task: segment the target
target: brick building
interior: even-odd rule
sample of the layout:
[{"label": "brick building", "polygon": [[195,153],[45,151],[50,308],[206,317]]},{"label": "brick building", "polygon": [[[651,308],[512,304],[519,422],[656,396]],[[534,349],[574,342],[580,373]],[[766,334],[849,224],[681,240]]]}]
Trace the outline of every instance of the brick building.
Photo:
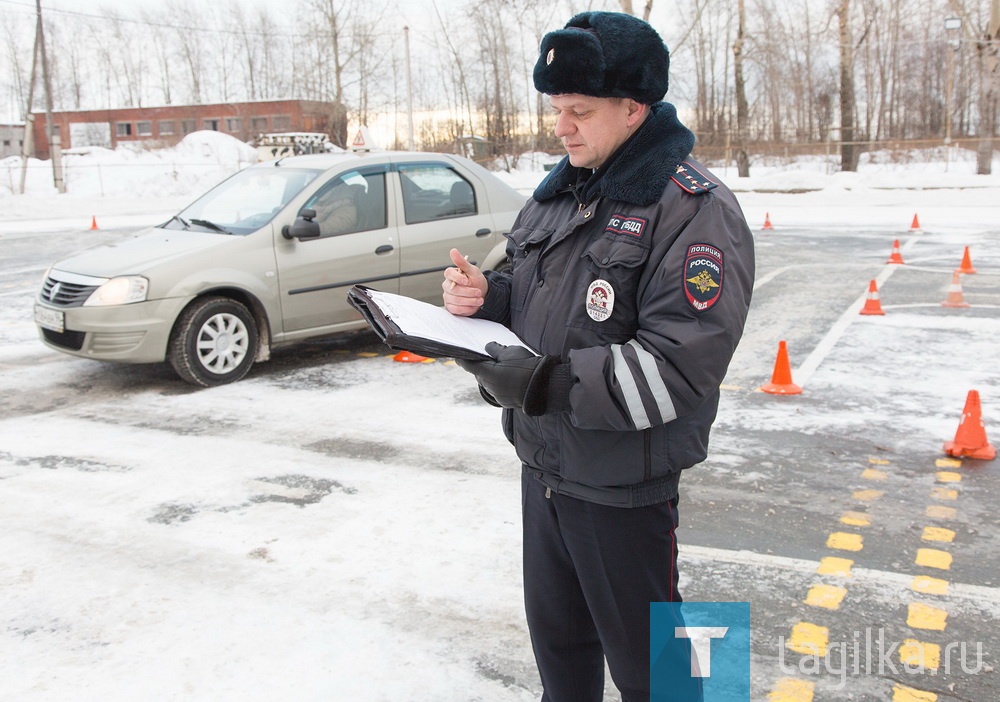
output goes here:
[{"label": "brick building", "polygon": [[[172,106],[53,112],[51,116],[53,125],[60,137],[63,149],[86,146],[100,146],[113,149],[120,143],[145,142],[158,146],[169,146],[177,143],[187,134],[200,130],[221,131],[247,142],[260,134],[270,132],[322,132],[330,135],[338,109],[334,103],[304,100],[273,100],[241,103]],[[49,144],[46,132],[45,112],[35,114],[34,131],[34,155],[41,159],[49,158]]]},{"label": "brick building", "polygon": [[21,155],[25,129],[23,123],[0,123],[0,159],[12,156],[17,156]]}]

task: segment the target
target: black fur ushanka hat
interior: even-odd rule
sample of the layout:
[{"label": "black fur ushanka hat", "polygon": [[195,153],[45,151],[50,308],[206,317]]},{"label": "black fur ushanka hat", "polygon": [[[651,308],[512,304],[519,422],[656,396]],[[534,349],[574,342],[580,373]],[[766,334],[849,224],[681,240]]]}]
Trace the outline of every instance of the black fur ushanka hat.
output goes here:
[{"label": "black fur ushanka hat", "polygon": [[647,23],[628,14],[609,12],[586,12],[575,15],[563,29],[550,32],[543,37],[533,75],[535,87],[541,93],[553,95],[574,93],[596,97],[615,97],[630,98],[649,106],[662,100],[668,88],[669,53],[658,33]]}]

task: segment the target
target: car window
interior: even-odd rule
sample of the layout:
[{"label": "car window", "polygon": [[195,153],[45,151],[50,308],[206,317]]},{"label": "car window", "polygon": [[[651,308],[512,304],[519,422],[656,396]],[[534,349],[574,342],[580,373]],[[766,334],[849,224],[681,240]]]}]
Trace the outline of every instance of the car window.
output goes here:
[{"label": "car window", "polygon": [[236,174],[211,190],[163,226],[163,228],[236,234],[247,234],[263,227],[298,193],[318,175],[318,171],[300,169],[262,168],[248,168]]},{"label": "car window", "polygon": [[357,170],[341,174],[324,184],[304,205],[302,209],[312,209],[317,212],[315,220],[319,225],[322,237],[333,236],[346,233],[372,230],[386,227],[385,175],[380,173],[363,174]]},{"label": "car window", "polygon": [[398,168],[403,199],[405,223],[412,224],[452,217],[473,215],[478,212],[474,188],[469,182],[454,170],[442,164],[400,164]]}]

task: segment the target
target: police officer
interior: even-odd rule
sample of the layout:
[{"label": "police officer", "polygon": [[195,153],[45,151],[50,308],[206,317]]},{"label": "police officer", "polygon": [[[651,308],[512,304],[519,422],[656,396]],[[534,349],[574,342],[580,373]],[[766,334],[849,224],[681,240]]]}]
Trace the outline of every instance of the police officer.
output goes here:
[{"label": "police officer", "polygon": [[[453,314],[491,319],[509,326],[537,355],[521,347],[490,345],[492,360],[460,364],[477,379],[483,398],[503,409],[502,426],[522,462],[524,606],[546,702],[589,702],[603,699],[604,658],[625,702],[649,700],[649,603],[682,600],[677,589],[677,503],[680,472],[704,460],[719,401],[719,388],[742,332],[750,301],[754,269],[753,238],[734,195],[689,154],[696,140],[663,99],[668,87],[669,52],[652,26],[627,14],[586,11],[543,38],[532,78],[557,115],[555,133],[568,153],[537,188],[511,228],[507,250],[512,269],[485,275],[453,249],[443,285],[445,307]],[[697,690],[677,690],[671,699],[696,700]]]}]

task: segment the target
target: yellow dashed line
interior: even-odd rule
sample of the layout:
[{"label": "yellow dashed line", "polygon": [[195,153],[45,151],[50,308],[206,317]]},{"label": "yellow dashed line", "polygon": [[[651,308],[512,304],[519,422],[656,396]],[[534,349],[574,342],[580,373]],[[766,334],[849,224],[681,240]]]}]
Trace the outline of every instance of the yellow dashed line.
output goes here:
[{"label": "yellow dashed line", "polygon": [[931,497],[935,499],[944,500],[956,500],[958,496],[958,492],[957,490],[941,487],[934,487],[931,491]]},{"label": "yellow dashed line", "polygon": [[955,517],[957,513],[956,508],[938,505],[929,505],[926,509],[925,514],[929,517],[939,519],[951,519]]},{"label": "yellow dashed line", "polygon": [[956,534],[956,532],[949,529],[937,527],[925,527],[922,536],[922,540],[926,541],[941,542],[949,543],[953,541]]},{"label": "yellow dashed line", "polygon": [[954,468],[961,467],[962,463],[958,460],[953,458],[940,458],[935,461],[936,467],[943,468]]},{"label": "yellow dashed line", "polygon": [[960,482],[962,479],[962,475],[958,473],[949,471],[940,471],[935,474],[938,481],[943,483],[956,482]]},{"label": "yellow dashed line", "polygon": [[924,548],[918,549],[915,561],[916,565],[945,570],[950,569],[952,562],[952,555],[948,552],[936,549]]},{"label": "yellow dashed line", "polygon": [[812,606],[833,610],[838,610],[847,592],[846,588],[822,584],[811,587],[805,600],[805,604]]},{"label": "yellow dashed line", "polygon": [[854,562],[853,560],[835,557],[824,557],[820,562],[817,572],[818,574],[835,575],[851,577],[851,568]]},{"label": "yellow dashed line", "polygon": [[922,603],[911,603],[908,607],[907,625],[913,628],[940,631],[944,631],[946,627],[946,623],[948,614],[946,610]]},{"label": "yellow dashed line", "polygon": [[826,656],[827,651],[829,628],[805,622],[800,622],[793,627],[791,637],[785,646],[791,650],[806,655]]},{"label": "yellow dashed line", "polygon": [[868,480],[883,481],[887,479],[887,473],[881,470],[872,468],[868,468],[863,471],[861,477]]},{"label": "yellow dashed line", "polygon": [[372,358],[380,356],[382,354],[374,352],[358,352],[357,356],[364,358]]},{"label": "yellow dashed line", "polygon": [[814,693],[814,683],[807,681],[790,678],[781,678],[777,680],[774,688],[768,696],[769,702],[812,702]]},{"label": "yellow dashed line", "polygon": [[893,688],[893,693],[892,702],[935,702],[939,699],[936,694],[911,688],[896,683]]},{"label": "yellow dashed line", "polygon": [[840,517],[840,522],[846,525],[852,526],[865,527],[870,526],[870,518],[868,514],[860,512],[850,511],[845,513]]},{"label": "yellow dashed line", "polygon": [[889,465],[890,461],[885,459],[881,459],[873,457],[869,457],[869,463],[873,465]]},{"label": "yellow dashed line", "polygon": [[916,576],[910,586],[913,591],[927,594],[944,595],[948,594],[949,586],[949,582],[945,580],[928,576]]},{"label": "yellow dashed line", "polygon": [[869,489],[865,490],[861,490],[855,491],[852,495],[853,499],[865,502],[872,502],[882,497],[884,493],[878,490]]},{"label": "yellow dashed line", "polygon": [[826,545],[828,548],[832,548],[840,550],[859,551],[863,549],[863,538],[861,535],[843,532],[833,532],[828,538]]},{"label": "yellow dashed line", "polygon": [[921,642],[914,639],[905,639],[899,650],[900,660],[906,666],[937,670],[940,665],[941,648],[937,644]]}]

